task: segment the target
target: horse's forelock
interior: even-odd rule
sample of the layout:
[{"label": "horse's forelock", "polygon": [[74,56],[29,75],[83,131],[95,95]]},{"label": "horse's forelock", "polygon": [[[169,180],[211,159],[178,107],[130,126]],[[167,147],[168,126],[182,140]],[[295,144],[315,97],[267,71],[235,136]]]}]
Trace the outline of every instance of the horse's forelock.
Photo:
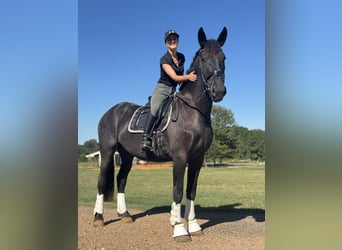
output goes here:
[{"label": "horse's forelock", "polygon": [[211,39],[206,42],[203,48],[204,52],[204,55],[206,59],[209,59],[216,55],[221,48],[220,44],[215,40],[213,40]]},{"label": "horse's forelock", "polygon": [[196,53],[194,57],[189,70],[187,70],[187,74],[196,69],[196,60],[199,54],[203,51],[205,59],[209,59],[216,55],[220,51],[221,47],[219,43],[216,40],[210,39],[204,44],[203,48],[200,48]]}]

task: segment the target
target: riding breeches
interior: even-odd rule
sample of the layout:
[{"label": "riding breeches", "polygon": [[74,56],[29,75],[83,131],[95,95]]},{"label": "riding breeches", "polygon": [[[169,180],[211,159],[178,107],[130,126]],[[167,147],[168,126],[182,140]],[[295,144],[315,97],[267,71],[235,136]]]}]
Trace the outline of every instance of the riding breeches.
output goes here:
[{"label": "riding breeches", "polygon": [[173,93],[175,92],[175,87],[172,87],[162,83],[157,83],[157,84],[152,94],[151,99],[151,114],[156,117],[158,115],[158,111],[164,99],[165,99]]}]

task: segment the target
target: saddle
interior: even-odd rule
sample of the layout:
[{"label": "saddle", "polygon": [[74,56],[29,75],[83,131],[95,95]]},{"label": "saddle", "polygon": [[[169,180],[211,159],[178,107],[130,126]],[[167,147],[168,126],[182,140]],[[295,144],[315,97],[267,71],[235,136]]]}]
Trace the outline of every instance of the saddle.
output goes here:
[{"label": "saddle", "polygon": [[[171,120],[175,122],[178,118],[177,98],[175,93],[166,98],[162,103],[160,109],[159,109],[157,118],[154,126],[152,139],[153,141],[153,153],[157,160],[158,159],[171,160],[169,153],[168,146],[163,131],[165,131],[169,124]],[[131,118],[129,123],[128,128],[129,133],[141,134],[143,133],[146,120],[150,111],[150,96],[148,103],[144,106],[137,108],[133,114]]]},{"label": "saddle", "polygon": [[[153,133],[160,133],[166,130],[167,127],[171,119],[172,112],[173,108],[172,105],[174,98],[175,100],[174,95],[169,95],[162,103],[160,109],[159,109],[157,118],[155,122],[154,129]],[[133,114],[130,120],[128,127],[128,131],[131,133],[143,133],[146,120],[150,111],[150,96],[149,99],[145,106],[142,106],[137,109],[136,110]]]}]

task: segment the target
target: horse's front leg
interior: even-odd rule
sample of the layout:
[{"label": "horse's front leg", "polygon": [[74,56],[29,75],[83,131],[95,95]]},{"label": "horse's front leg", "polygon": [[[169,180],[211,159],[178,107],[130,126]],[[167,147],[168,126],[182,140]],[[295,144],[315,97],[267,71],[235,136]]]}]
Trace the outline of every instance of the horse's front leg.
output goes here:
[{"label": "horse's front leg", "polygon": [[186,196],[187,198],[184,216],[188,223],[188,229],[189,233],[193,236],[198,235],[202,235],[203,233],[202,229],[201,228],[196,219],[195,210],[194,199],[195,201],[197,186],[198,178],[203,161],[203,159],[199,158],[198,158],[194,161],[189,161],[188,169],[187,188]]},{"label": "horse's front leg", "polygon": [[170,216],[170,222],[174,229],[173,236],[173,238],[177,241],[190,241],[191,239],[183,223],[182,224],[181,209],[181,203],[183,195],[183,187],[185,167],[185,164],[181,165],[178,165],[174,164],[173,171],[173,202],[171,207]]},{"label": "horse's front leg", "polygon": [[120,155],[122,163],[121,164],[119,172],[117,176],[117,191],[118,189],[117,198],[117,213],[121,220],[121,221],[130,223],[134,221],[132,217],[129,213],[126,206],[125,195],[125,189],[127,182],[128,175],[131,169],[132,165],[133,156],[126,152],[127,151],[120,150]]}]

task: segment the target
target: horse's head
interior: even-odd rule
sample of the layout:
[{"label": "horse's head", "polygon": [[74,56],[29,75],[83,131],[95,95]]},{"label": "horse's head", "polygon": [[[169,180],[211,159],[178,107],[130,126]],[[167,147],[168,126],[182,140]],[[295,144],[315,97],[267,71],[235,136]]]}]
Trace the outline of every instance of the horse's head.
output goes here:
[{"label": "horse's head", "polygon": [[222,100],[226,93],[226,88],[224,84],[225,78],[225,56],[221,48],[224,44],[226,40],[227,36],[227,30],[225,26],[219,36],[217,40],[207,39],[202,27],[198,30],[198,40],[201,47],[198,53],[199,61],[199,65],[201,73],[201,77],[205,88],[208,94],[212,101],[217,102]]}]

